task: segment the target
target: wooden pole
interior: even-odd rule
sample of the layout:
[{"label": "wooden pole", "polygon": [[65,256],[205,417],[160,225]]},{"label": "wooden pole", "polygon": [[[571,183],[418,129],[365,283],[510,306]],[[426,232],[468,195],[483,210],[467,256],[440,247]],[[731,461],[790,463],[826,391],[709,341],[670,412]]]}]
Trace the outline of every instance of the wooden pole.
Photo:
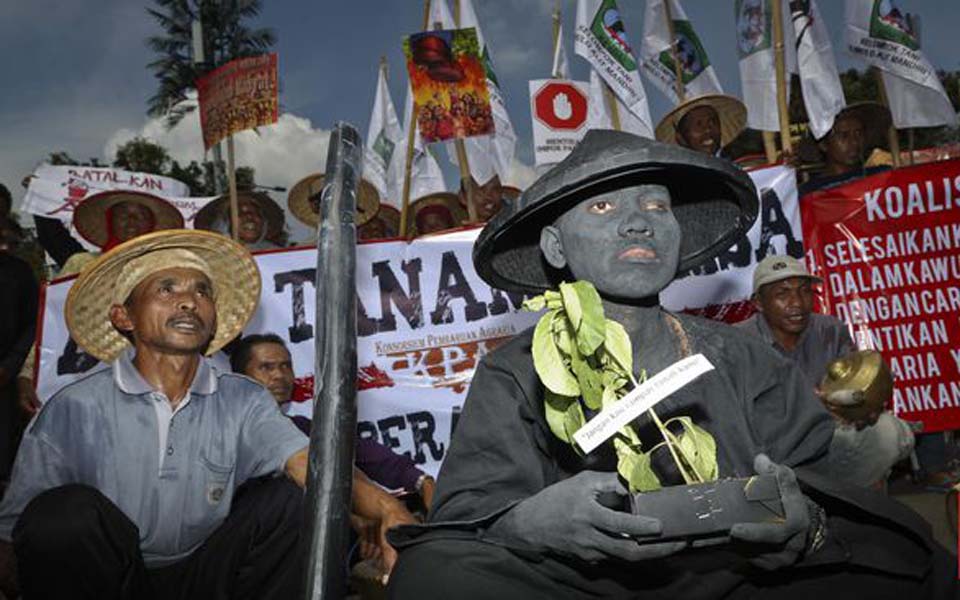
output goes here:
[{"label": "wooden pole", "polygon": [[677,103],[680,104],[685,101],[685,85],[683,81],[683,67],[679,59],[678,42],[672,17],[672,13],[670,4],[671,0],[663,0],[664,12],[668,34],[670,41],[670,49],[674,60],[675,82],[675,91],[678,99]]},{"label": "wooden pole", "polygon": [[227,136],[228,174],[229,194],[231,227],[231,236],[234,241],[238,240],[239,226],[239,214],[236,178],[233,134]]},{"label": "wooden pole", "polygon": [[[417,126],[417,105],[413,100],[408,120],[408,129],[404,176],[402,190],[400,224],[400,237],[406,238],[408,234],[408,219],[410,200],[411,174],[416,130]],[[422,29],[427,30],[429,26],[430,0],[425,0],[424,7],[423,25]],[[412,96],[412,84],[409,90]]]},{"label": "wooden pole", "polygon": [[[898,168],[902,167],[901,162],[899,140],[896,128],[891,122],[888,132],[888,142],[892,157],[893,167]],[[878,89],[878,93],[881,104],[888,108],[889,105],[883,75],[881,71],[874,67],[873,69]],[[864,123],[864,128],[869,127],[869,124]]]},{"label": "wooden pole", "polygon": [[775,56],[776,82],[777,86],[777,100],[782,149],[784,153],[792,153],[792,140],[790,136],[787,96],[787,86],[784,50],[784,26],[781,0],[772,0],[773,28]]},{"label": "wooden pole", "polygon": [[[478,222],[478,217],[475,202],[474,191],[474,187],[471,182],[472,178],[469,166],[469,162],[464,142],[462,138],[456,138],[454,142],[460,174],[461,182],[461,188],[464,192],[467,200],[468,220],[471,224]],[[461,9],[459,0],[454,0],[453,14],[455,27],[459,27]],[[437,22],[434,26],[435,29],[442,29],[442,23]]]},{"label": "wooden pole", "polygon": [[622,130],[619,116],[618,105],[616,97],[609,85],[605,82],[603,83],[604,96],[610,111],[611,119],[611,124],[614,130],[618,131]]},{"label": "wooden pole", "polygon": [[908,165],[914,165],[915,163],[914,153],[915,147],[915,128],[911,127],[907,129],[908,141]]},{"label": "wooden pole", "polygon": [[[556,57],[558,49],[558,44],[562,43],[559,37],[561,21],[560,4],[559,0],[556,0],[554,10],[552,14],[552,38],[553,42],[552,47],[552,56]],[[550,76],[555,79],[562,77],[558,72],[554,71]]]},{"label": "wooden pole", "polygon": [[762,131],[762,136],[767,162],[769,164],[775,164],[777,161],[777,152],[774,134],[774,132],[766,131]]}]

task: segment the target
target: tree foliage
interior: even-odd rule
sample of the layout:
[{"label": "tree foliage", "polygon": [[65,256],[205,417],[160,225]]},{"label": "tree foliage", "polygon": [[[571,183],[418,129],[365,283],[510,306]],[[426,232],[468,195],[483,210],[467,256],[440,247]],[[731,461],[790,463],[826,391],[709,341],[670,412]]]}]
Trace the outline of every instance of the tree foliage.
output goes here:
[{"label": "tree foliage", "polygon": [[[193,104],[183,102],[187,99],[187,92],[195,87],[195,82],[200,76],[233,59],[264,54],[276,43],[276,35],[268,28],[251,28],[243,23],[258,16],[261,10],[261,0],[153,0],[155,7],[147,9],[164,33],[148,37],[147,44],[157,58],[147,65],[158,81],[157,92],[148,99],[148,114],[155,117],[166,116],[168,127],[172,127],[195,108]],[[195,65],[192,54],[192,22],[198,19],[202,24],[204,62]]]}]

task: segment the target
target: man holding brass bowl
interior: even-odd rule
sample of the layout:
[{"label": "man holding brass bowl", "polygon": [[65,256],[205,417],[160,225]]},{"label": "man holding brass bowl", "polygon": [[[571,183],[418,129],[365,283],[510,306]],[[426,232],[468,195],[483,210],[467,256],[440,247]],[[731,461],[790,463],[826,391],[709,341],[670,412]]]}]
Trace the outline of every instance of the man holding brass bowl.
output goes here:
[{"label": "man holding brass bowl", "polygon": [[753,273],[753,300],[758,312],[736,326],[759,337],[783,355],[793,360],[805,374],[811,387],[837,422],[830,448],[829,467],[833,475],[855,485],[881,487],[892,466],[909,455],[913,447],[913,434],[908,424],[883,409],[892,395],[893,381],[890,371],[878,352],[857,350],[844,323],[831,316],[813,312],[813,286],[822,281],[808,272],[802,261],[789,256],[771,255],[762,260]]}]

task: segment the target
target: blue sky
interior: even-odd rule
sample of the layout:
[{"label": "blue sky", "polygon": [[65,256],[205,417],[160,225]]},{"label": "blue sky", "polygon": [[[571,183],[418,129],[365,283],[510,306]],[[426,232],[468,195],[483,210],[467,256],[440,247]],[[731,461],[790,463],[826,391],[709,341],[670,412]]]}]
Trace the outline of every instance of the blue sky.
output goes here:
[{"label": "blue sky", "polygon": [[[19,181],[50,151],[63,149],[78,157],[101,157],[119,142],[136,134],[163,131],[145,117],[145,102],[156,86],[145,66],[152,58],[143,40],[158,29],[146,12],[148,2],[125,0],[10,0],[0,3],[0,69],[7,86],[0,98],[0,179],[19,196]],[[293,2],[266,0],[259,24],[272,27],[278,36],[283,109],[303,119],[292,120],[275,135],[246,140],[246,158],[259,166],[260,183],[287,186],[311,169],[323,169],[325,141],[316,143],[337,120],[352,122],[365,133],[372,103],[379,56],[385,55],[389,62],[389,82],[395,104],[401,106],[406,80],[400,44],[402,36],[421,28],[423,1],[373,0]],[[529,166],[533,162],[527,80],[549,76],[552,0],[474,0],[518,137],[518,159]],[[739,76],[734,45],[733,0],[682,0],[683,6],[702,39],[726,92],[740,95]],[[898,4],[906,11],[919,13],[923,20],[922,33],[926,55],[937,68],[960,69],[960,55],[956,50],[956,33],[960,28],[960,3],[955,0],[901,0]],[[843,3],[839,0],[819,0],[841,69],[859,65],[844,52],[842,41]],[[573,55],[574,0],[562,0],[566,47],[574,78],[587,78],[587,63]],[[644,1],[620,0],[621,11],[635,47],[639,47]],[[193,137],[155,135],[171,147],[177,157],[200,152]],[[645,80],[654,121],[669,109],[667,100]],[[453,182],[454,170],[441,161]],[[178,146],[191,144],[190,152]]]}]

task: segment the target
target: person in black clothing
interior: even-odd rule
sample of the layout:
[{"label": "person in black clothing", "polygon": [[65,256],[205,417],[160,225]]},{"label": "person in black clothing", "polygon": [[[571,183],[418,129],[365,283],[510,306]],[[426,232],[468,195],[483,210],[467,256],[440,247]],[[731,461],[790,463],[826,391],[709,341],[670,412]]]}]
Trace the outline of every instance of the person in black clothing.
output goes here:
[{"label": "person in black clothing", "polygon": [[12,254],[20,240],[19,228],[5,217],[0,217],[0,286],[4,291],[0,296],[0,482],[6,481],[9,476],[22,424],[17,405],[16,377],[34,341],[38,298],[38,285],[30,265]]}]

